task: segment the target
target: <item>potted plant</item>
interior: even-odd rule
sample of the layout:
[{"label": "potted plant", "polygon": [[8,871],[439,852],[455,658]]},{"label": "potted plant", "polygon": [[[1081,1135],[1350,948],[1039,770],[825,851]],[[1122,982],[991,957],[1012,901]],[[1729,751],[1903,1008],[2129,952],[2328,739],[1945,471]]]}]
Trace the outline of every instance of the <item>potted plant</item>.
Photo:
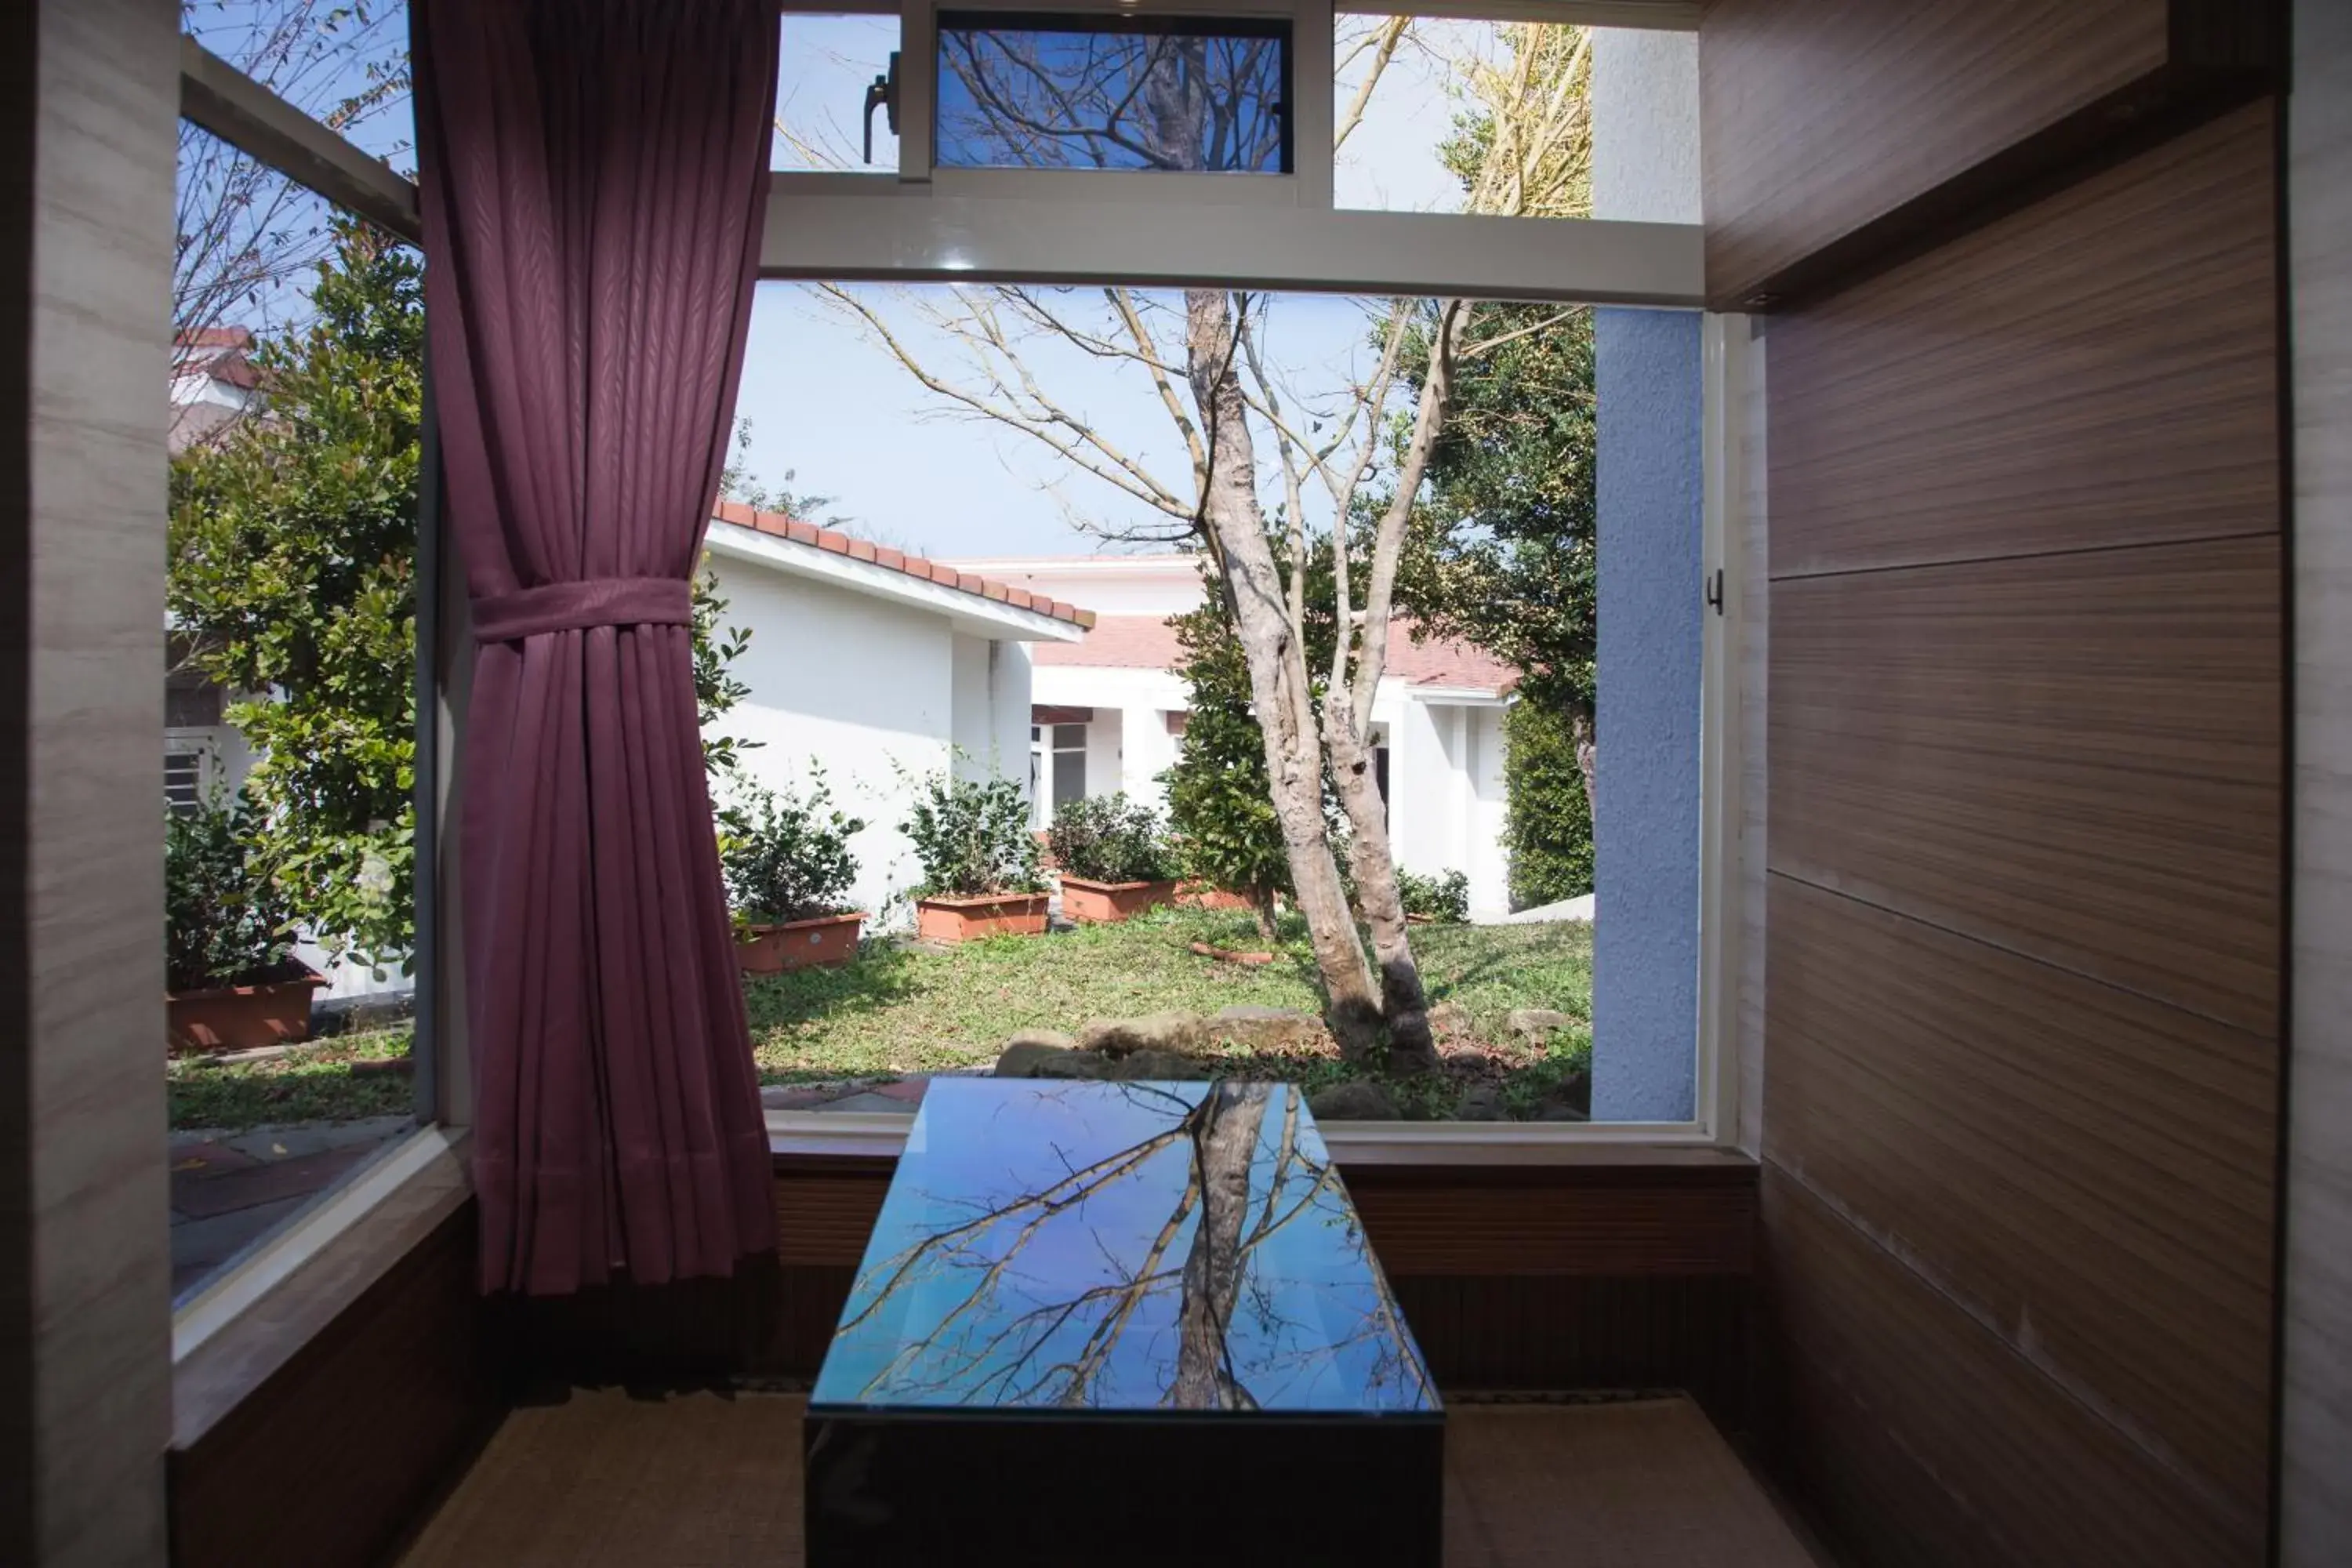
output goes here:
[{"label": "potted plant", "polygon": [[951,777],[942,772],[921,782],[918,798],[903,826],[922,868],[923,880],[915,891],[919,937],[951,943],[994,934],[1040,934],[1046,927],[1049,900],[1039,867],[1039,847],[1029,827],[1030,805],[1021,785],[1000,775],[984,780]]},{"label": "potted plant", "polygon": [[1468,892],[1466,873],[1453,868],[1435,876],[1422,876],[1399,867],[1395,873],[1400,900],[1409,923],[1464,923],[1468,919]]},{"label": "potted plant", "polygon": [[856,957],[864,912],[849,908],[845,900],[857,871],[847,841],[866,825],[835,809],[821,773],[814,773],[807,794],[780,793],[753,784],[739,785],[735,801],[719,814],[722,875],[739,934],[738,959],[744,973],[763,973],[847,963]]},{"label": "potted plant", "polygon": [[276,885],[255,866],[242,816],[215,804],[189,813],[166,813],[165,834],[168,1045],[174,1051],[231,1050],[297,1042],[309,1038],[312,994],[325,980],[293,956],[292,913]]},{"label": "potted plant", "polygon": [[1176,887],[1165,837],[1152,810],[1118,793],[1106,796],[1084,797],[1063,803],[1048,833],[1053,858],[1059,872],[1065,917],[1072,921],[1111,922],[1172,900]]}]

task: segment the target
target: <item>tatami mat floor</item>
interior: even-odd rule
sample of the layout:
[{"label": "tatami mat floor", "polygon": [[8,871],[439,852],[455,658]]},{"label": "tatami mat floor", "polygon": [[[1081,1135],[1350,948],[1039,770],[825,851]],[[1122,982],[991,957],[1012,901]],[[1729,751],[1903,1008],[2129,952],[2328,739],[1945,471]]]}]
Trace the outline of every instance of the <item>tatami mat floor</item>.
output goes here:
[{"label": "tatami mat floor", "polygon": [[[513,1413],[403,1560],[406,1568],[532,1568],[541,1565],[662,1565],[670,1568],[801,1564],[800,1395],[696,1393],[651,1400],[600,1390]],[[1813,1562],[1768,1498],[1697,1408],[1685,1399],[1654,1399],[1589,1405],[1456,1405],[1448,1413],[1445,1568],[1528,1568],[1569,1563],[1620,1568],[1810,1568]]]}]

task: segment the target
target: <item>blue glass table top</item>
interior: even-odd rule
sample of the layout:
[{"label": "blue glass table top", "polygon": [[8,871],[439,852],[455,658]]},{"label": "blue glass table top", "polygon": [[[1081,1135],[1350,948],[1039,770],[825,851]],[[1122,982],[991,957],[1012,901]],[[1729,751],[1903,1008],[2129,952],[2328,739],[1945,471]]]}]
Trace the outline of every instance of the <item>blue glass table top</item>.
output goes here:
[{"label": "blue glass table top", "polygon": [[812,1397],[813,1410],[1052,1412],[1150,1415],[1213,1411],[1339,1417],[1439,1417],[1441,1404],[1310,1115],[1295,1088],[1271,1083],[1118,1083],[934,1078],[922,1102]]}]

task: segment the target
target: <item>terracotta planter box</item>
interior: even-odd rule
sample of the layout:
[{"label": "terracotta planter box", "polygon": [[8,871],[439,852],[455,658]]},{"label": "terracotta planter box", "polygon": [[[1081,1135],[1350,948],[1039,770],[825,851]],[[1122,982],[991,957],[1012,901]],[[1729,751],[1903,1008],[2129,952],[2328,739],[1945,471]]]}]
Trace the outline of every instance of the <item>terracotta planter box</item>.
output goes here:
[{"label": "terracotta planter box", "polygon": [[1139,881],[1110,883],[1075,878],[1065,874],[1061,879],[1064,918],[1074,921],[1120,922],[1138,913],[1169,903],[1175,897],[1176,884],[1171,880]]},{"label": "terracotta planter box", "polygon": [[306,969],[300,976],[267,984],[167,994],[167,1032],[169,1049],[174,1052],[206,1052],[245,1049],[304,1041],[310,1037],[312,993],[327,983],[323,977]]},{"label": "terracotta planter box", "polygon": [[1176,891],[1175,901],[1183,906],[1206,910],[1248,911],[1252,907],[1247,898],[1242,894],[1197,883],[1182,884]]},{"label": "terracotta planter box", "polygon": [[1043,892],[929,898],[917,900],[918,935],[924,940],[952,943],[1000,934],[1038,935],[1046,930],[1049,904],[1048,895]]},{"label": "terracotta planter box", "polygon": [[739,965],[745,973],[772,973],[811,967],[840,966],[856,959],[864,912],[854,911],[780,923],[751,925],[749,938],[738,940]]}]

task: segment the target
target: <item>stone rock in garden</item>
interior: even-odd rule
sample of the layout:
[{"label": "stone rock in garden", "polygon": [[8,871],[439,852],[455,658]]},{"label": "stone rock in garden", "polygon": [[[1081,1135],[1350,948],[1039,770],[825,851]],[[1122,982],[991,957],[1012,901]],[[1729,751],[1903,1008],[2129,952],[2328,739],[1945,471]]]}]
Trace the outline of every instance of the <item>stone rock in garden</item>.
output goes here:
[{"label": "stone rock in garden", "polygon": [[1543,1108],[1559,1107],[1572,1114],[1546,1117],[1539,1110],[1538,1119],[1559,1121],[1570,1120],[1582,1121],[1590,1119],[1591,1086],[1589,1073],[1580,1071],[1554,1085],[1544,1097]]},{"label": "stone rock in garden", "polygon": [[1145,1047],[1111,1065],[1108,1077],[1118,1081],[1196,1081],[1207,1079],[1213,1076],[1213,1067],[1211,1063],[1180,1054]]},{"label": "stone rock in garden", "polygon": [[1250,1005],[1234,1005],[1222,1009],[1208,1021],[1210,1033],[1257,1049],[1269,1049],[1313,1042],[1323,1034],[1322,1021],[1310,1015],[1290,1009]]},{"label": "stone rock in garden", "polygon": [[1028,1076],[1036,1079],[1106,1079],[1111,1076],[1112,1061],[1099,1055],[1081,1050],[1049,1052],[1038,1058]]},{"label": "stone rock in garden", "polygon": [[1427,1016],[1432,1031],[1441,1035],[1468,1034],[1474,1027],[1474,1020],[1469,1009],[1458,1002],[1448,1000],[1436,1003],[1428,1009]]},{"label": "stone rock in garden", "polygon": [[1105,1076],[1105,1060],[1067,1045],[1052,1044],[1052,1038],[1025,1039],[1016,1037],[1001,1054],[993,1072],[997,1078],[1100,1078]]},{"label": "stone rock in garden", "polygon": [[1494,1121],[1509,1120],[1501,1087],[1490,1082],[1481,1082],[1473,1085],[1464,1093],[1454,1111],[1454,1119],[1463,1121]]},{"label": "stone rock in garden", "polygon": [[1195,1051],[1207,1042],[1207,1026],[1196,1014],[1171,1010],[1130,1018],[1091,1021],[1081,1029],[1077,1043],[1081,1048],[1119,1058],[1139,1050],[1152,1049],[1179,1053]]},{"label": "stone rock in garden", "polygon": [[1017,1030],[1008,1037],[1003,1044],[1005,1048],[1026,1045],[1038,1046],[1058,1050],[1075,1050],[1080,1047],[1076,1038],[1062,1032],[1045,1028],[1031,1027]]},{"label": "stone rock in garden", "polygon": [[1328,1086],[1309,1098],[1309,1110],[1318,1121],[1387,1121],[1399,1119],[1399,1111],[1393,1100],[1381,1085],[1366,1080],[1353,1080]]},{"label": "stone rock in garden", "polygon": [[1557,1010],[1538,1008],[1517,1008],[1510,1011],[1507,1018],[1507,1026],[1509,1031],[1538,1042],[1556,1031],[1570,1026],[1579,1021],[1572,1016]]}]

